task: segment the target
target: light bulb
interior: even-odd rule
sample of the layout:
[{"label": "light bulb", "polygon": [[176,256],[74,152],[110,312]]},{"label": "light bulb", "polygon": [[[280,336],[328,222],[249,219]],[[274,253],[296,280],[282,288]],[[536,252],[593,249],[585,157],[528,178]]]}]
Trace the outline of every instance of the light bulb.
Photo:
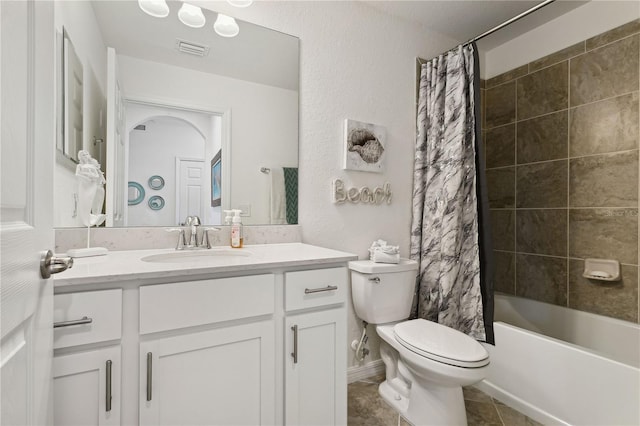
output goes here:
[{"label": "light bulb", "polygon": [[241,8],[244,8],[250,6],[253,2],[253,0],[227,0],[227,2],[233,6]]},{"label": "light bulb", "polygon": [[228,16],[223,14],[219,13],[215,23],[214,24],[214,29],[217,34],[223,37],[233,37],[239,34],[239,28],[234,18]]},{"label": "light bulb", "polygon": [[167,17],[169,14],[169,8],[165,0],[138,0],[138,4],[141,9],[146,13],[154,17],[161,18]]},{"label": "light bulb", "polygon": [[195,6],[184,2],[178,13],[178,17],[181,22],[186,25],[193,28],[200,28],[204,26],[206,22],[206,19],[200,7]]}]

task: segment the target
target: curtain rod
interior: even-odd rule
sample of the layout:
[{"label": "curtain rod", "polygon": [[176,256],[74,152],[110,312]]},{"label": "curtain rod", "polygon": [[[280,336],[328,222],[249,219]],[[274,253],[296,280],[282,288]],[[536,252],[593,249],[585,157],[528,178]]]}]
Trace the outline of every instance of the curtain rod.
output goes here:
[{"label": "curtain rod", "polygon": [[[546,0],[502,23],[469,40],[461,45],[467,45],[479,40],[517,21],[549,4],[554,2],[556,0]],[[421,64],[427,61],[419,57],[418,60]]]}]

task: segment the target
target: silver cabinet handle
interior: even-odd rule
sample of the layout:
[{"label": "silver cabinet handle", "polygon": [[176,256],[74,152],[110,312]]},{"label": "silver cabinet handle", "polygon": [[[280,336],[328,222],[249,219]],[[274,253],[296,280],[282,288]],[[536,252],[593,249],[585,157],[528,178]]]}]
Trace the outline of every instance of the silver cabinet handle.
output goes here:
[{"label": "silver cabinet handle", "polygon": [[76,320],[65,321],[59,322],[55,322],[53,325],[54,328],[65,327],[79,325],[88,324],[92,323],[93,319],[86,316],[84,316],[80,319]]},{"label": "silver cabinet handle", "polygon": [[148,351],[147,356],[147,373],[146,394],[146,400],[151,402],[152,398],[152,353]]},{"label": "silver cabinet handle", "polygon": [[112,408],[112,361],[107,359],[106,364],[106,412],[110,412]]},{"label": "silver cabinet handle", "polygon": [[299,326],[295,325],[290,328],[294,332],[293,337],[293,352],[290,354],[292,355],[294,364],[297,364],[298,360],[298,327]]},{"label": "silver cabinet handle", "polygon": [[312,289],[306,288],[305,289],[305,294],[319,293],[320,292],[333,291],[338,290],[338,287],[336,286],[330,286],[328,285],[327,287],[317,288]]},{"label": "silver cabinet handle", "polygon": [[67,269],[72,268],[73,264],[73,258],[69,257],[55,257],[50,249],[46,251],[41,253],[40,268],[41,277],[44,279],[50,278],[52,274],[56,274],[64,271]]},{"label": "silver cabinet handle", "polygon": [[377,284],[381,283],[380,282],[380,278],[378,277],[373,277],[368,279],[370,280],[368,281],[371,281]]}]

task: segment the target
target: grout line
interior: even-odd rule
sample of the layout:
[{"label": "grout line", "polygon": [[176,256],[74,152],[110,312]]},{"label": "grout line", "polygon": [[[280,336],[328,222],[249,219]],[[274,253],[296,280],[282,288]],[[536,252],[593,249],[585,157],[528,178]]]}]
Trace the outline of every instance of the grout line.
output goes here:
[{"label": "grout line", "polygon": [[[566,205],[570,207],[571,191],[571,168],[570,170],[571,162],[570,158],[571,148],[570,146],[571,142],[571,129],[570,122],[571,114],[569,108],[567,111],[567,139],[566,143],[567,155],[567,178],[566,185],[567,193]],[[566,276],[566,286],[565,290],[566,296],[566,307],[570,306],[569,296],[570,292],[570,279],[569,256],[571,251],[570,248],[570,211],[567,207],[566,218],[566,254],[567,258],[565,266]],[[570,106],[571,94],[571,84],[570,80],[571,72],[571,62],[569,59],[567,69],[567,83],[568,87],[567,98],[568,105]],[[584,42],[584,48],[586,52],[586,39]]]},{"label": "grout line", "polygon": [[633,153],[640,150],[637,147],[632,149],[624,150],[607,152],[601,153],[588,154],[579,156],[558,158],[557,159],[545,160],[538,161],[511,165],[486,168],[486,170],[493,170],[506,169],[511,167],[522,166],[536,165],[541,164],[561,161],[568,160],[576,160],[586,158],[596,157],[601,156],[610,156],[622,154],[626,154]]},{"label": "grout line", "polygon": [[[585,53],[587,53],[592,52],[611,45],[618,42],[631,38],[639,34],[640,34],[640,32],[636,32],[623,37],[617,39],[589,50],[587,50],[586,45],[586,41],[602,35],[606,33],[607,31],[604,33],[602,33],[585,40]],[[619,26],[608,31],[610,31],[611,31],[615,29],[621,27]],[[623,24],[620,26],[622,26],[627,24]]]},{"label": "grout line", "polygon": [[492,404],[502,424],[502,426],[507,426],[505,422],[500,413],[500,411],[497,406],[493,397],[490,397]]}]

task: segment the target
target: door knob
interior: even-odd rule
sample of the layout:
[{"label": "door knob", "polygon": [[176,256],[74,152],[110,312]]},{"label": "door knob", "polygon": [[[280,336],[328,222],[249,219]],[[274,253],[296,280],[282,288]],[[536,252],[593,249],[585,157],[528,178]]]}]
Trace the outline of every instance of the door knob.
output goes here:
[{"label": "door knob", "polygon": [[53,274],[65,271],[73,266],[73,259],[70,257],[55,257],[51,251],[51,250],[45,251],[47,252],[42,252],[41,257],[40,266],[40,270],[42,278],[47,279]]}]

